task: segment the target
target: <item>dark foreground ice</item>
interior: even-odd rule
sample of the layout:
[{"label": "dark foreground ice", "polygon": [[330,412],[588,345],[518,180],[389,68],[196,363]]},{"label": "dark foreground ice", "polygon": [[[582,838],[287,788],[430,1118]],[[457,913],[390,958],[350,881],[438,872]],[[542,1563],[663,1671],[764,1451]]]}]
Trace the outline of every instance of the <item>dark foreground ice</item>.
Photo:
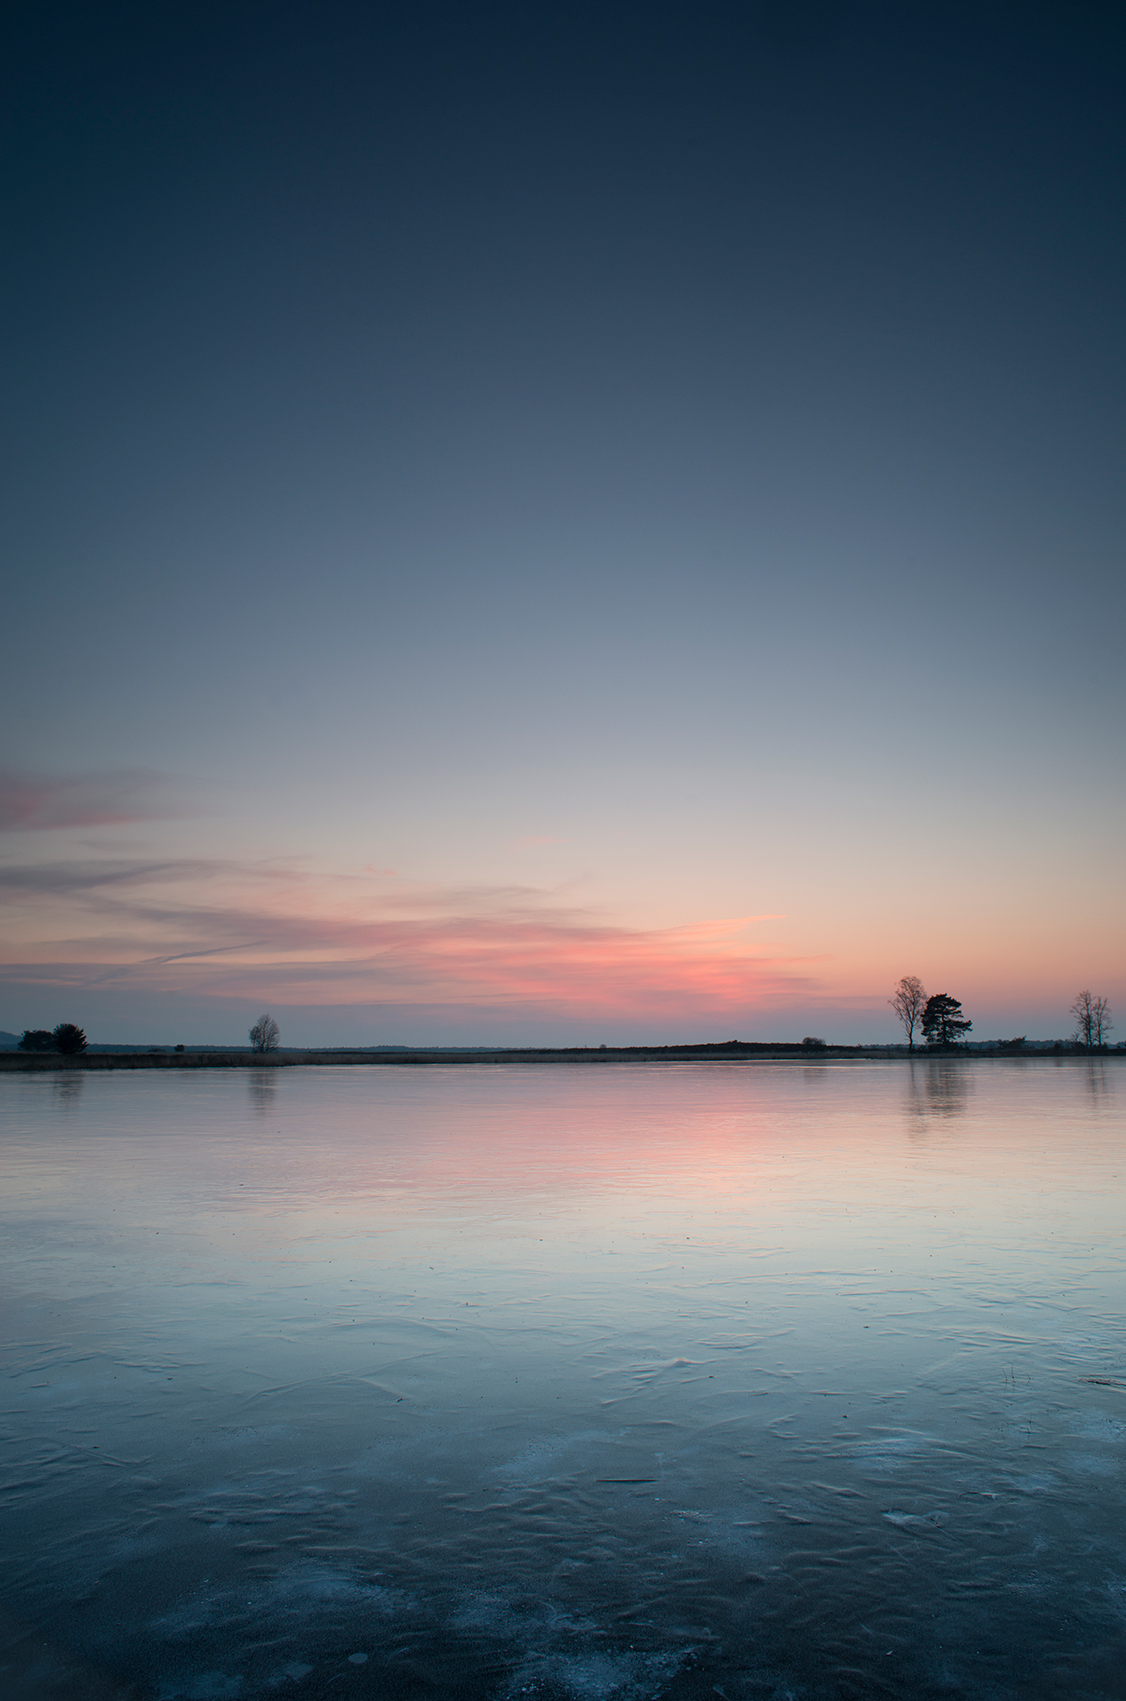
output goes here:
[{"label": "dark foreground ice", "polygon": [[248,1701],[252,1697],[592,1701],[658,1698],[1126,1697],[1126,1603],[1123,1085],[1118,1060],[926,1060],[886,1065],[291,1070],[253,1074],[7,1076],[0,1079],[4,1341],[0,1692],[7,1701]]}]

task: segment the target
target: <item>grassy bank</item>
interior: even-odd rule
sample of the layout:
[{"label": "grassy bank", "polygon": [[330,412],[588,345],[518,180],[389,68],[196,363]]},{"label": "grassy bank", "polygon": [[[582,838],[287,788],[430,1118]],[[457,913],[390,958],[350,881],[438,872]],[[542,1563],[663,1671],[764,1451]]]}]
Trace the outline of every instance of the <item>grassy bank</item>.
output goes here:
[{"label": "grassy bank", "polygon": [[[371,1066],[501,1064],[578,1064],[720,1062],[736,1064],[779,1061],[817,1063],[829,1060],[908,1060],[912,1054],[898,1047],[828,1045],[814,1048],[787,1042],[730,1042],[715,1044],[642,1047],[499,1048],[494,1050],[307,1050],[285,1049],[259,1055],[244,1049],[175,1052],[170,1050],[89,1053],[72,1058],[53,1053],[0,1052],[0,1072],[31,1072],[47,1070],[193,1069],[272,1068],[299,1066]],[[966,1062],[989,1058],[1052,1061],[1074,1052],[997,1050],[929,1052],[917,1049],[915,1059],[958,1058]],[[1105,1059],[1126,1058],[1126,1052],[1113,1051],[1080,1053]]]}]

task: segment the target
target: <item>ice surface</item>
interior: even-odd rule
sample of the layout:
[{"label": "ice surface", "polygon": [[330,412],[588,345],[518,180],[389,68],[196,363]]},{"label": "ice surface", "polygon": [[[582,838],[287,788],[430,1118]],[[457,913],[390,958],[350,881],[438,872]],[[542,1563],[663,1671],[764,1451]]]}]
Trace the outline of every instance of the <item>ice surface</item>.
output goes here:
[{"label": "ice surface", "polygon": [[267,1085],[236,1076],[91,1075],[61,1098],[46,1075],[0,1079],[4,1324],[3,1671],[13,1696],[181,1701],[284,1695],[315,1697],[765,1698],[1117,1696],[1126,1584],[1121,1545],[1126,1418],[1121,1087],[1111,1064],[1092,1093],[1085,1060],[994,1063],[749,1068],[285,1070]]}]

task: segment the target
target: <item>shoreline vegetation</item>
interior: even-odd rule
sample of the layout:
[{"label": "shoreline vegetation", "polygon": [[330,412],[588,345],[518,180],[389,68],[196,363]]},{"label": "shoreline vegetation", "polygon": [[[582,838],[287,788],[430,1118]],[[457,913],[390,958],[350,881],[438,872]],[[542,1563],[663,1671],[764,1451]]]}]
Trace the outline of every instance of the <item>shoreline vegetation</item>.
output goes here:
[{"label": "shoreline vegetation", "polygon": [[[19,1071],[79,1066],[88,1069],[137,1068],[217,1068],[310,1065],[387,1065],[639,1063],[727,1062],[898,1059],[905,1055],[999,1057],[1034,1055],[1110,1055],[1108,1036],[1113,1027],[1108,1001],[1084,988],[1068,1011],[1077,1021],[1070,1040],[1029,1041],[1025,1034],[1006,1040],[970,1041],[973,1021],[963,1015],[961,1002],[947,993],[929,995],[917,976],[904,976],[888,1002],[898,1017],[908,1044],[839,1045],[809,1034],[799,1042],[738,1040],[657,1045],[544,1047],[379,1045],[364,1047],[282,1048],[278,1022],[265,1010],[248,1032],[249,1046],[89,1044],[85,1030],[68,1021],[49,1029],[25,1029],[20,1038],[0,1032],[0,1070]],[[916,1028],[924,1043],[915,1047]],[[1123,1055],[1126,1045],[1114,1049]]]},{"label": "shoreline vegetation", "polygon": [[653,1046],[446,1048],[413,1048],[409,1047],[272,1049],[265,1053],[247,1048],[160,1048],[100,1049],[69,1056],[54,1052],[0,1051],[0,1072],[59,1070],[270,1068],[298,1066],[519,1064],[708,1063],[800,1062],[815,1063],[827,1060],[957,1060],[972,1062],[981,1059],[1058,1061],[1062,1057],[1126,1058],[1126,1052],[1115,1047],[1087,1047],[1071,1041],[964,1046],[941,1048],[917,1047],[911,1052],[906,1045],[835,1045],[827,1043],[730,1041],[715,1043]]}]

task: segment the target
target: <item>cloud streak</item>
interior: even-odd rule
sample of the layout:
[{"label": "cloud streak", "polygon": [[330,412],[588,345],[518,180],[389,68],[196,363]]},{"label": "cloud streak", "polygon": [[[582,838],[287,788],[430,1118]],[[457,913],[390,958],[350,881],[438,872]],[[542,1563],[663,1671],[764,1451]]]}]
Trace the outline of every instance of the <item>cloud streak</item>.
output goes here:
[{"label": "cloud streak", "polygon": [[188,812],[173,796],[175,782],[167,776],[145,768],[81,775],[62,775],[0,769],[0,833],[127,825],[152,820],[174,818]]},{"label": "cloud streak", "polygon": [[135,887],[147,883],[167,882],[193,878],[207,879],[222,866],[206,859],[196,860],[179,859],[141,862],[134,859],[106,860],[89,859],[36,865],[0,865],[0,891],[40,895],[65,900],[114,886]]},{"label": "cloud streak", "polygon": [[327,1005],[348,1003],[435,1004],[611,1015],[736,1015],[765,1000],[818,990],[813,963],[756,950],[746,931],[763,916],[715,920],[678,928],[648,929],[615,925],[530,887],[382,890],[374,880],[226,863],[124,861],[0,869],[0,885],[24,897],[23,939],[9,954],[8,979],[149,991]]}]

